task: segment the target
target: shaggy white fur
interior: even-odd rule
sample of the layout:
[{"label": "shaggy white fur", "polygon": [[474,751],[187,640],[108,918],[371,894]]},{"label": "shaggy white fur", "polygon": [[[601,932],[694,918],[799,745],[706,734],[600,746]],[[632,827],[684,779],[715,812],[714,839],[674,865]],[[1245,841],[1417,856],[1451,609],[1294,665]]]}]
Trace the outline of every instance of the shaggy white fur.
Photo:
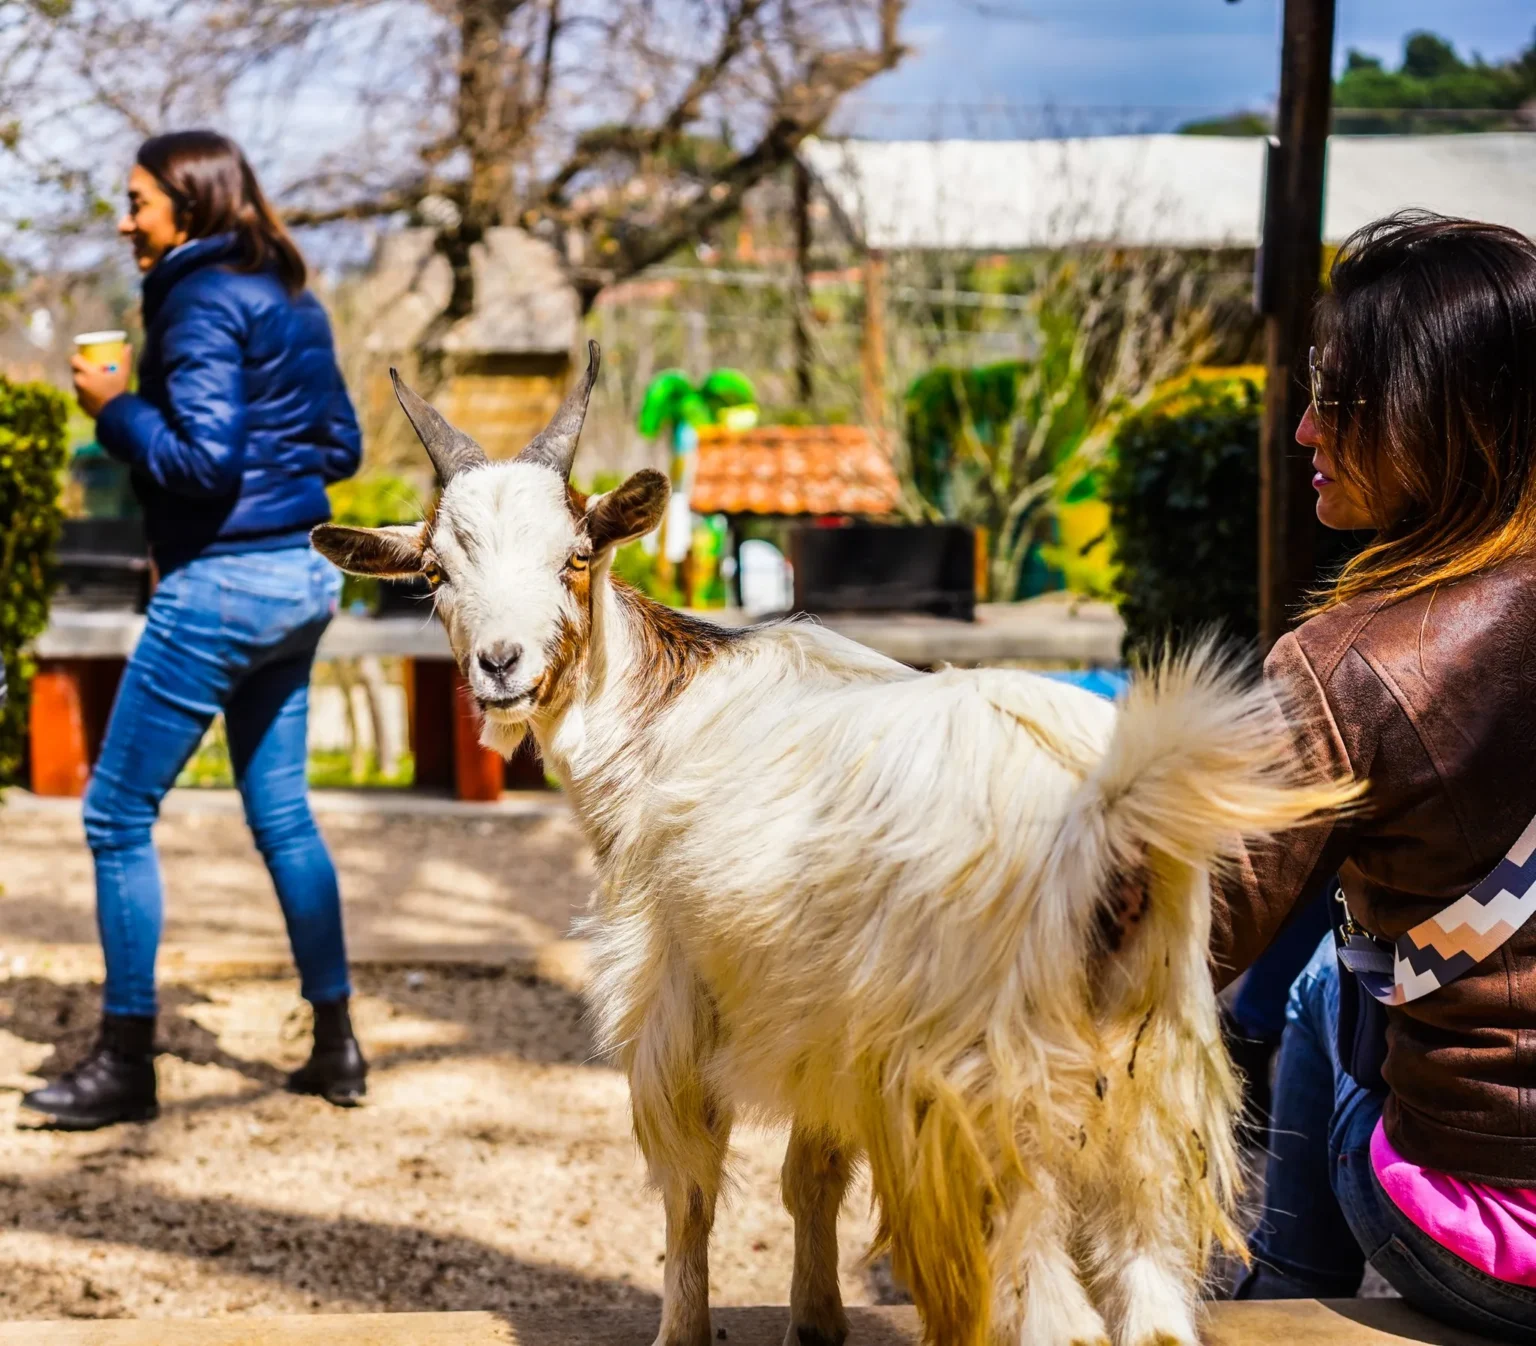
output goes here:
[{"label": "shaggy white fur", "polygon": [[[682,621],[615,585],[607,561],[625,533],[600,499],[581,517],[558,491],[517,487],[537,467],[480,466],[455,480],[419,548],[446,572],[439,600],[462,667],[493,639],[566,654],[527,662],[560,674],[530,702],[488,710],[484,742],[510,755],[530,727],[594,843],[602,884],[585,927],[594,944],[591,1007],[601,1043],[629,1072],[636,1134],[666,1207],[667,1253],[660,1346],[707,1346],[709,1331],[707,1249],[733,1119],[747,1112],[792,1126],[782,1188],[797,1225],[790,1346],[841,1342],[847,1330],[837,1286],[836,1217],[853,1164],[869,1163],[887,1245],[935,1343],[1034,1346],[1194,1346],[1199,1281],[1212,1243],[1242,1246],[1230,1217],[1239,1176],[1232,1126],[1237,1093],[1221,1043],[1207,958],[1212,870],[1244,845],[1348,801],[1347,783],[1299,781],[1271,698],[1241,685],[1205,650],[1140,677],[1120,707],[1029,673],[990,670],[917,673],[807,622],[729,635]],[[661,478],[622,487],[625,528],[643,531],[666,500]],[[333,528],[316,539],[338,562],[367,569],[367,538]],[[599,541],[579,584],[560,578],[568,551]],[[400,566],[400,539],[383,537],[389,566]]]}]

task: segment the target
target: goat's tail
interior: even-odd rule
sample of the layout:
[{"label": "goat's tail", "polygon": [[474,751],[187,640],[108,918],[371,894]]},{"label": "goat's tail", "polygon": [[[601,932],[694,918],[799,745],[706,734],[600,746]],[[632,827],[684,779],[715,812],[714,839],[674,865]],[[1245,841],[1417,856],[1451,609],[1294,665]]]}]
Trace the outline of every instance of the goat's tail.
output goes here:
[{"label": "goat's tail", "polygon": [[1295,756],[1284,707],[1269,686],[1248,684],[1233,663],[1207,642],[1184,654],[1169,656],[1133,681],[1106,747],[1076,790],[1054,847],[1044,891],[1068,903],[1080,950],[1088,959],[1108,946],[1110,953],[1142,923],[1188,938],[1208,935],[1206,892],[1182,894],[1179,900],[1156,900],[1174,871],[1210,874],[1241,858],[1245,844],[1265,844],[1277,833],[1348,807],[1362,791],[1354,780],[1311,776]]},{"label": "goat's tail", "polygon": [[1051,924],[1076,948],[1075,971],[1090,973],[1082,989],[1095,1005],[1110,1131],[1143,1138],[1105,1162],[1121,1165],[1120,1180],[1134,1183],[1139,1164],[1179,1175],[1184,1226],[1196,1236],[1190,1255],[1202,1262],[1213,1240],[1239,1251],[1243,1245],[1230,1216],[1242,1173],[1231,1127],[1239,1094],[1221,1041],[1208,959],[1213,900],[1212,875],[1242,859],[1245,845],[1268,845],[1275,834],[1348,807],[1361,793],[1355,781],[1311,774],[1296,758],[1286,714],[1271,688],[1250,683],[1209,644],[1165,660],[1133,681],[1101,758],[1086,771],[1056,842],[1041,897],[1056,908]]}]

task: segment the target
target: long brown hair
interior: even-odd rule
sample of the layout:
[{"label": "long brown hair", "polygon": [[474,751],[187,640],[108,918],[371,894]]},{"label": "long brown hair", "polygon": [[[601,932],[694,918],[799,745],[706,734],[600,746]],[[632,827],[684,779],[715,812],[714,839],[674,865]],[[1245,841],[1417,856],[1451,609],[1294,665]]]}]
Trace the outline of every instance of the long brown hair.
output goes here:
[{"label": "long brown hair", "polygon": [[308,272],[302,255],[265,197],[255,175],[238,144],[215,131],[198,129],[164,134],[147,139],[138,150],[136,162],[156,179],[175,205],[178,226],[192,239],[233,232],[241,252],[237,268],[246,272],[273,268],[291,294],[303,290]]},{"label": "long brown hair", "polygon": [[1313,610],[1322,610],[1368,592],[1393,600],[1463,578],[1536,549],[1536,245],[1513,229],[1416,211],[1400,213],[1364,227],[1345,242],[1330,271],[1330,290],[1318,310],[1317,339],[1327,384],[1318,413],[1338,475],[1369,502],[1373,484],[1390,473],[1403,485],[1410,503],[1405,516],[1386,525],[1370,545],[1346,565]]}]

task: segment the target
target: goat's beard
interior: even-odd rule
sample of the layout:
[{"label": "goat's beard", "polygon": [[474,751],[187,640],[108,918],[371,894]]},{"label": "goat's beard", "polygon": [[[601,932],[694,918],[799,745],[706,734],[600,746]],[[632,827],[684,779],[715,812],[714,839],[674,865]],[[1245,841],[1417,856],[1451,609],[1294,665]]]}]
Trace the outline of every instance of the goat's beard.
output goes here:
[{"label": "goat's beard", "polygon": [[515,721],[486,717],[483,722],[480,739],[483,746],[496,752],[505,759],[510,760],[518,751],[531,726],[529,718],[521,718]]}]

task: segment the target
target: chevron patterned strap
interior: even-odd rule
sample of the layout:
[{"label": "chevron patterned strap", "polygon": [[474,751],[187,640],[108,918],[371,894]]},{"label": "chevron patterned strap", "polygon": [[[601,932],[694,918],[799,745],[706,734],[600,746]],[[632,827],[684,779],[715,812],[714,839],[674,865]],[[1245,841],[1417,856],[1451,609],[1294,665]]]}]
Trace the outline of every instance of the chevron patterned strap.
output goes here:
[{"label": "chevron patterned strap", "polygon": [[1401,1005],[1420,998],[1452,982],[1500,948],[1536,914],[1536,821],[1534,817],[1513,847],[1489,875],[1461,897],[1390,944],[1358,935],[1352,936],[1339,954],[1372,996],[1386,1005]]}]

